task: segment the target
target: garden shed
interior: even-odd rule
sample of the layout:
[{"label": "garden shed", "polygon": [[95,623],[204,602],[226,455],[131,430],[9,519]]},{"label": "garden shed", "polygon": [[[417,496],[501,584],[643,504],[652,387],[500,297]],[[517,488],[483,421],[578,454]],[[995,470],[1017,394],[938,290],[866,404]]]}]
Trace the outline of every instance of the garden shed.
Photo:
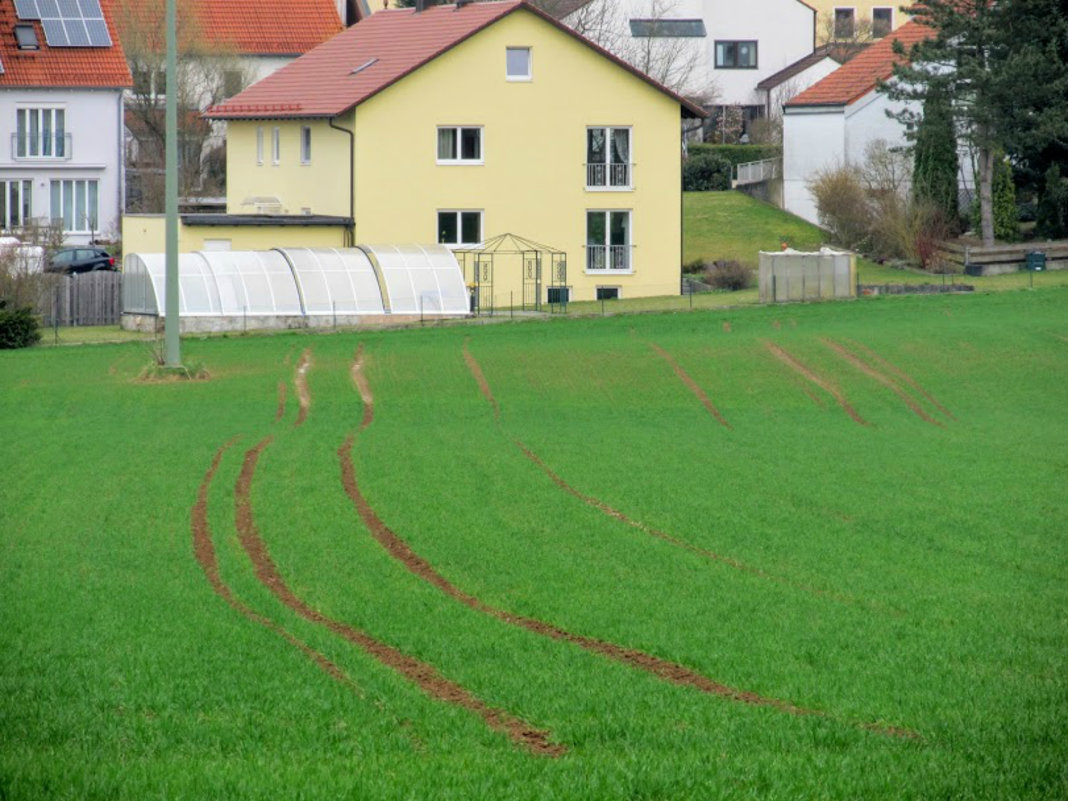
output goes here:
[{"label": "garden shed", "polygon": [[[179,255],[178,270],[180,327],[184,331],[222,331],[247,329],[321,327],[352,325],[377,319],[431,316],[460,316],[469,312],[468,297],[459,265],[449,249],[438,245],[378,245],[349,248],[279,248],[263,251],[196,251]],[[122,327],[137,330],[155,330],[166,313],[166,258],[162,253],[130,253],[124,259]]]}]

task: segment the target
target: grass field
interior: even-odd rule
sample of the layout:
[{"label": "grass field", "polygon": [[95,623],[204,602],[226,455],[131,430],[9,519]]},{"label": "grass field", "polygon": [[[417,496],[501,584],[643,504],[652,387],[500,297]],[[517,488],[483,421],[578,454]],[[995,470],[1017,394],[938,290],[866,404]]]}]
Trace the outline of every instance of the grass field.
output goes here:
[{"label": "grass field", "polygon": [[139,382],[151,351],[140,342],[0,352],[0,460],[0,800],[31,799],[1052,799],[1068,795],[1068,607],[1066,515],[1068,288],[1033,291],[529,322],[398,331],[185,340],[184,358],[211,371],[207,382]]}]

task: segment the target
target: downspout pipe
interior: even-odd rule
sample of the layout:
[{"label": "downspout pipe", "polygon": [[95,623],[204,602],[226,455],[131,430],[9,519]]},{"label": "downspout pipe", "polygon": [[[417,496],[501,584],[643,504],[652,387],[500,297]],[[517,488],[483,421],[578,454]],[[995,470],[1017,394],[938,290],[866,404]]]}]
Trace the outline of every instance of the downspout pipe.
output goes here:
[{"label": "downspout pipe", "polygon": [[354,139],[354,131],[347,129],[335,124],[336,117],[332,117],[328,119],[328,125],[334,129],[346,133],[350,139],[350,167],[348,172],[349,176],[349,193],[348,191],[350,209],[349,216],[349,222],[347,234],[347,247],[355,247],[355,198],[354,165],[355,146]]}]

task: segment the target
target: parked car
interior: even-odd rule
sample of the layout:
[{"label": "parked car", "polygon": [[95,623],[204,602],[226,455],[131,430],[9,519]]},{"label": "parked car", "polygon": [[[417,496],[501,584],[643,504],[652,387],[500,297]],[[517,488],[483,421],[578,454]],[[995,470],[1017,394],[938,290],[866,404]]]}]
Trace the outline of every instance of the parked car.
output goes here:
[{"label": "parked car", "polygon": [[115,258],[106,251],[95,247],[78,247],[76,248],[67,248],[56,251],[49,261],[49,271],[72,275],[101,270],[116,271]]}]

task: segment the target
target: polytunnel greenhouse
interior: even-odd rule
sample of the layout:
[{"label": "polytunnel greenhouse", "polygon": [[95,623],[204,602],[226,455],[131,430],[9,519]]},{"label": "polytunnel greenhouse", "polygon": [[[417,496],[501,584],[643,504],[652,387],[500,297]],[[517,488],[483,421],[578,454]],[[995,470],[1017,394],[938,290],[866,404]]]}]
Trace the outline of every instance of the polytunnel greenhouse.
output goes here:
[{"label": "polytunnel greenhouse", "polygon": [[[179,320],[183,331],[216,331],[262,328],[320,327],[357,324],[374,318],[467,315],[470,300],[459,264],[449,249],[438,245],[416,246],[375,245],[352,248],[281,248],[265,251],[196,251],[178,255]],[[166,311],[166,277],[165,254],[129,254],[125,257],[123,283],[123,327],[140,330],[154,329]]]}]

